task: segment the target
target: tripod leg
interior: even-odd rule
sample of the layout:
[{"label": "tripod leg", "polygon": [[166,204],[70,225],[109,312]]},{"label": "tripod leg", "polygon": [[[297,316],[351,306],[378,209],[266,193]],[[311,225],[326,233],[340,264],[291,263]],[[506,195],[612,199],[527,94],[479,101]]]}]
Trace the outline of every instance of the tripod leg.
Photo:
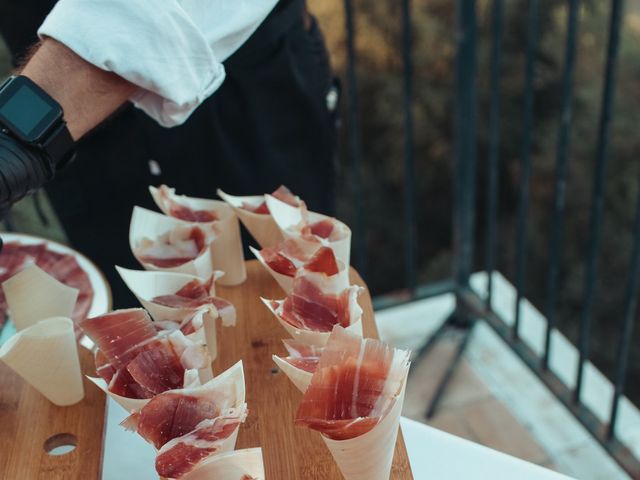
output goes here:
[{"label": "tripod leg", "polygon": [[434,415],[440,402],[457,367],[460,361],[471,336],[473,327],[475,322],[472,319],[464,331],[463,336],[458,345],[454,356],[443,376],[426,411],[426,418],[431,419]]},{"label": "tripod leg", "polygon": [[[450,325],[451,320],[454,314],[450,315],[452,316],[447,317],[435,331],[431,335],[428,339],[426,343],[418,350],[415,356],[412,361],[412,363],[417,364],[419,360],[426,356],[435,345],[438,340],[444,332]],[[415,370],[411,369],[409,375],[410,374]]]}]

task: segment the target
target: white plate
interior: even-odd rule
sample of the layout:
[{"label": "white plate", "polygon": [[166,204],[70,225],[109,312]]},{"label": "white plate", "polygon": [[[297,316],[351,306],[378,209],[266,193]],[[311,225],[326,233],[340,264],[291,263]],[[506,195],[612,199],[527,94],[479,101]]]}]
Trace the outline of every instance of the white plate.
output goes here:
[{"label": "white plate", "polygon": [[[24,245],[31,245],[43,243],[47,243],[47,249],[57,253],[74,255],[80,267],[87,273],[93,292],[93,300],[88,315],[90,317],[101,315],[110,311],[112,307],[112,293],[109,284],[104,275],[94,263],[85,256],[77,251],[69,247],[54,241],[30,235],[18,233],[0,233],[0,237],[4,243],[18,242]],[[14,332],[12,323],[2,330],[3,339]],[[2,339],[0,339],[0,344],[2,344]]]}]

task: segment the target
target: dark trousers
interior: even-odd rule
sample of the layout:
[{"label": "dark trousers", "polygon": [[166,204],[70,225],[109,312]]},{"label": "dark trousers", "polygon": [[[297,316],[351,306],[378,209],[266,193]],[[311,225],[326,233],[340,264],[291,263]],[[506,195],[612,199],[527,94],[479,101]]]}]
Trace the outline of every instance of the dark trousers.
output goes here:
[{"label": "dark trousers", "polygon": [[[155,209],[146,186],[165,183],[188,195],[214,198],[217,186],[231,194],[255,194],[272,191],[282,183],[305,199],[311,209],[331,214],[334,210],[336,121],[326,104],[326,96],[332,81],[328,58],[321,33],[314,20],[307,29],[303,21],[304,1],[295,0],[280,3],[255,33],[225,64],[227,76],[221,88],[199,107],[184,125],[168,129],[161,127],[136,108],[129,105],[80,142],[76,161],[47,187],[47,193],[73,245],[94,260],[107,276],[114,290],[114,304],[119,307],[134,305],[134,301],[115,272],[114,265],[139,268],[129,249],[128,232],[131,213],[134,204]],[[160,173],[154,176],[149,162],[159,165]]]}]

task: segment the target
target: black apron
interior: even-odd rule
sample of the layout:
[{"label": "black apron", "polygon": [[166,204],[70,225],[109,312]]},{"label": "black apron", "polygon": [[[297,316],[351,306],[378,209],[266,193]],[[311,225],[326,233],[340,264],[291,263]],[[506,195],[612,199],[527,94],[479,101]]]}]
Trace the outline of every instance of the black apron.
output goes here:
[{"label": "black apron", "polygon": [[[73,246],[89,256],[105,273],[113,289],[115,307],[133,306],[137,304],[115,271],[114,265],[140,269],[129,248],[128,233],[132,207],[137,205],[156,210],[146,186],[166,183],[182,194],[213,198],[218,187],[231,194],[242,195],[269,192],[284,184],[305,199],[311,209],[330,214],[334,213],[336,120],[326,101],[332,81],[328,58],[321,32],[313,18],[309,29],[304,26],[304,0],[282,1],[246,43],[225,62],[226,78],[220,89],[201,105],[184,125],[168,129],[161,127],[141,111],[129,105],[79,143],[77,160],[47,187],[47,192]],[[7,41],[12,48],[19,48],[15,42]]]}]

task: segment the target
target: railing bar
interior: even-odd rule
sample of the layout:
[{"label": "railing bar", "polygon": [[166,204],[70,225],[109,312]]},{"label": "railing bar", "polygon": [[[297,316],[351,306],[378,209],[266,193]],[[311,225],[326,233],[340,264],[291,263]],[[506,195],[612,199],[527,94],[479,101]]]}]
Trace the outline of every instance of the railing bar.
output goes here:
[{"label": "railing bar", "polygon": [[486,304],[488,308],[492,309],[493,279],[492,273],[495,269],[496,259],[496,223],[498,199],[498,171],[500,124],[500,109],[501,90],[500,86],[501,68],[501,60],[504,17],[504,0],[493,0],[492,7],[492,33],[490,89],[489,150],[488,173],[487,223],[485,242],[485,268],[488,276]]},{"label": "railing bar", "polygon": [[415,187],[414,138],[413,111],[412,112],[413,96],[412,29],[411,20],[411,0],[402,0],[402,25],[403,33],[402,37],[404,90],[403,102],[404,116],[404,222],[405,226],[404,245],[405,272],[406,286],[413,296],[416,287],[415,222]]},{"label": "railing bar", "polygon": [[357,79],[355,41],[355,32],[353,0],[344,0],[347,53],[348,106],[348,128],[351,159],[352,189],[355,209],[353,249],[355,253],[353,263],[361,275],[365,277],[366,269],[366,242],[364,225],[365,225],[361,171],[362,155],[358,107]]},{"label": "railing bar", "polygon": [[414,294],[403,290],[380,295],[373,298],[373,306],[376,311],[394,307],[421,300],[432,298],[438,296],[456,293],[456,285],[453,280],[449,279],[417,286]]},{"label": "railing bar", "polygon": [[633,245],[630,263],[630,267],[625,296],[624,307],[624,313],[620,327],[620,337],[617,352],[616,368],[614,379],[614,391],[608,431],[608,438],[614,438],[620,398],[623,393],[627,370],[627,366],[630,350],[630,346],[634,320],[637,313],[638,295],[638,289],[640,282],[640,191],[637,196],[633,238]]},{"label": "railing bar", "polygon": [[616,69],[624,0],[613,0],[611,13],[606,63],[605,78],[602,95],[602,104],[599,122],[592,202],[588,253],[586,269],[583,305],[580,319],[578,344],[579,352],[579,361],[573,398],[575,402],[579,402],[583,381],[584,365],[588,357],[593,303],[595,292],[595,280],[597,272],[597,260],[599,251],[604,201],[604,184],[608,159],[610,124],[612,118],[616,76]]},{"label": "railing bar", "polygon": [[529,202],[529,186],[531,170],[531,141],[533,133],[534,91],[535,59],[538,46],[539,0],[529,0],[528,23],[528,39],[525,66],[525,83],[523,132],[519,189],[519,201],[516,222],[516,257],[515,261],[516,267],[515,284],[517,295],[515,309],[515,317],[513,327],[513,338],[518,339],[521,309],[520,305],[526,289],[525,280],[526,273],[527,229]]},{"label": "railing bar", "polygon": [[470,0],[456,0],[456,40],[457,46],[455,66],[455,76],[456,100],[454,109],[455,115],[454,166],[454,213],[453,226],[454,276],[458,286],[468,285],[473,263],[474,212],[475,194],[476,133],[475,129],[476,115],[476,60],[477,28],[475,2]]},{"label": "railing bar", "polygon": [[568,170],[568,160],[573,109],[573,95],[574,77],[577,46],[578,21],[580,0],[568,0],[567,36],[566,43],[565,63],[562,84],[562,98],[561,113],[556,154],[556,179],[554,191],[551,232],[549,246],[549,265],[547,281],[547,304],[546,313],[547,321],[544,352],[542,363],[542,368],[548,368],[551,343],[551,335],[556,323],[556,308],[558,279],[560,266],[565,206],[566,206],[566,190]]},{"label": "railing bar", "polygon": [[486,309],[484,300],[475,292],[468,288],[457,292],[464,306],[471,314],[484,319],[489,325],[513,351],[539,378],[556,397],[600,444],[617,463],[633,478],[637,478],[640,471],[640,461],[627,446],[615,438],[608,440],[603,423],[588,407],[574,403],[572,399],[572,392],[560,378],[551,370],[544,370],[540,368],[539,356],[526,342],[513,340],[512,329],[498,313]]}]

